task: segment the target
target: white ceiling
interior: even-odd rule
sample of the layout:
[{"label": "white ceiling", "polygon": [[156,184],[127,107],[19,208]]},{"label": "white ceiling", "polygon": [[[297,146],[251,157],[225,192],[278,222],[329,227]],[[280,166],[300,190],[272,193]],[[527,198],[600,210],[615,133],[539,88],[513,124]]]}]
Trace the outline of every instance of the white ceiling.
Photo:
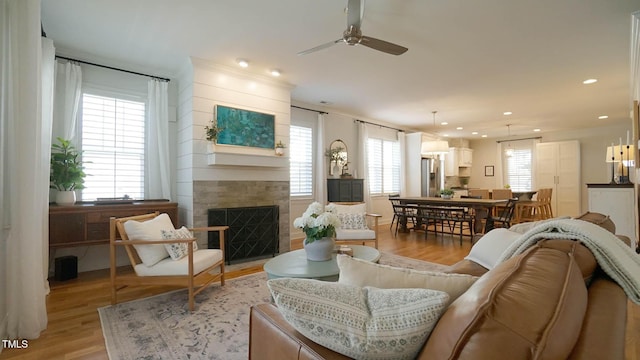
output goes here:
[{"label": "white ceiling", "polygon": [[[250,61],[249,71],[265,75],[271,67],[282,70],[281,80],[293,84],[292,99],[319,108],[321,101],[328,101],[330,110],[419,130],[469,139],[485,134],[491,137],[505,137],[509,123],[511,135],[532,135],[535,127],[545,132],[599,126],[629,121],[630,106],[629,73],[631,13],[640,10],[640,0],[403,0],[366,0],[362,29],[364,34],[408,47],[409,51],[397,57],[360,46],[352,47],[342,44],[305,56],[296,56],[297,52],[340,38],[346,26],[345,0],[42,0],[43,28],[61,54],[163,76],[174,77],[192,56],[231,66],[241,57]],[[586,78],[598,78],[596,85],[582,85]],[[433,126],[432,110],[437,110],[437,127]],[[609,115],[609,120],[598,120],[599,115]],[[511,116],[501,115],[505,111],[513,111]]]}]

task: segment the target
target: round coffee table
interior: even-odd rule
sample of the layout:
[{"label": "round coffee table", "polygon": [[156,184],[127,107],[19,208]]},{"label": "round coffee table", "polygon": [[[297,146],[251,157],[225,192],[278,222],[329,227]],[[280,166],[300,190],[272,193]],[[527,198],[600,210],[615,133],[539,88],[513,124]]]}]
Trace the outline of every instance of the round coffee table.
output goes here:
[{"label": "round coffee table", "polygon": [[[301,249],[288,252],[277,256],[265,263],[264,269],[270,279],[286,277],[316,279],[326,281],[337,281],[339,276],[339,270],[336,259],[336,254],[333,254],[331,260],[323,261],[311,261],[307,260],[305,250]],[[372,247],[359,245],[350,245],[354,252],[354,257],[373,262],[377,262],[380,257],[380,252],[376,249]]]}]

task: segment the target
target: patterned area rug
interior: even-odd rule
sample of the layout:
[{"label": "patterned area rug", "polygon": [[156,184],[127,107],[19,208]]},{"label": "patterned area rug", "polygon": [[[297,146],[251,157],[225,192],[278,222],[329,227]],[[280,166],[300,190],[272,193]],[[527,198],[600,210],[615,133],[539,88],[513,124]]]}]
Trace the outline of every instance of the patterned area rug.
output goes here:
[{"label": "patterned area rug", "polygon": [[[249,306],[270,301],[270,295],[266,283],[266,274],[262,272],[226,281],[226,286],[212,285],[196,296],[196,310],[192,314],[188,311],[186,290],[179,290],[147,298],[100,308],[98,310],[110,360],[123,359],[248,359]],[[421,270],[443,271],[446,266],[383,253],[379,261],[382,264]]]}]

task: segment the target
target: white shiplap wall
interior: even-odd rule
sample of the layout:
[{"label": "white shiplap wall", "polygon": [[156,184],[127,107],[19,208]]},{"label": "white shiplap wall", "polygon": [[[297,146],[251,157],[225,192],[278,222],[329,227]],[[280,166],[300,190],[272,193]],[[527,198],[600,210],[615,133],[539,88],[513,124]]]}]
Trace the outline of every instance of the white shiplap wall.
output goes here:
[{"label": "white shiplap wall", "polygon": [[[212,120],[215,105],[223,105],[276,115],[275,141],[289,144],[290,109],[291,101],[290,95],[291,85],[266,77],[212,63],[201,59],[191,58],[191,62],[182,72],[180,79],[179,105],[177,189],[182,221],[192,226],[193,212],[193,181],[204,181],[223,180],[227,181],[240,180],[289,181],[289,166],[277,167],[223,166],[209,165],[207,158],[207,144],[204,127]],[[274,150],[234,146],[216,145],[216,151],[246,156],[274,156]]]}]

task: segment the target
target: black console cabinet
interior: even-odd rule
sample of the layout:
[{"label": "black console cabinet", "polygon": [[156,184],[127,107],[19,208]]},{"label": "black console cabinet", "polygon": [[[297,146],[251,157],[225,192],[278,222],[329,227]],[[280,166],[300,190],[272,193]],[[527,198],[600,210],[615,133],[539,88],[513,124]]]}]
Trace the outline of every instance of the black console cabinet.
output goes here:
[{"label": "black console cabinet", "polygon": [[327,179],[327,184],[328,202],[360,202],[364,201],[363,192],[363,179]]}]

